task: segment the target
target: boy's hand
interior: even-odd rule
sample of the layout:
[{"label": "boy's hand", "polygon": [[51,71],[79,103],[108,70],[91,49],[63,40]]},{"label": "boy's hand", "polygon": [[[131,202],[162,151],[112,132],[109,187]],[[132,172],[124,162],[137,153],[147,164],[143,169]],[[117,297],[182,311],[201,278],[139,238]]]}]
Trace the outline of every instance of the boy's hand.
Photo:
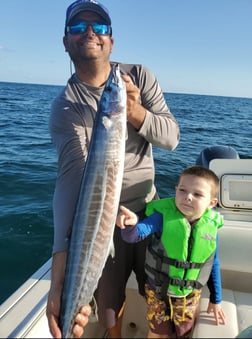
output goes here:
[{"label": "boy's hand", "polygon": [[216,325],[220,324],[219,323],[219,319],[220,319],[222,324],[224,324],[226,323],[225,319],[225,315],[223,310],[221,306],[221,304],[214,304],[210,302],[209,302],[207,310],[207,313],[211,313],[212,312],[214,313],[214,317],[216,321]]},{"label": "boy's hand", "polygon": [[137,224],[138,220],[138,218],[136,214],[130,210],[125,207],[121,205],[119,208],[120,208],[120,212],[117,217],[116,222],[117,226],[123,229],[128,226],[134,226]]}]

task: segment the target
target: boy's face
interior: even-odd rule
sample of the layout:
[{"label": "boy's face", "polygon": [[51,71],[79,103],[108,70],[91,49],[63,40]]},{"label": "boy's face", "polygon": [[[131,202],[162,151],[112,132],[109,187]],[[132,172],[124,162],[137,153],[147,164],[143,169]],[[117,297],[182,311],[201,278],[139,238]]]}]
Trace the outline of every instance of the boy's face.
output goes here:
[{"label": "boy's face", "polygon": [[211,193],[211,186],[206,179],[198,177],[194,175],[183,175],[180,180],[178,185],[176,188],[176,195],[175,199],[177,207],[184,216],[191,222],[196,220],[200,218],[207,208],[208,209],[214,207],[217,203],[217,198],[212,198]]}]

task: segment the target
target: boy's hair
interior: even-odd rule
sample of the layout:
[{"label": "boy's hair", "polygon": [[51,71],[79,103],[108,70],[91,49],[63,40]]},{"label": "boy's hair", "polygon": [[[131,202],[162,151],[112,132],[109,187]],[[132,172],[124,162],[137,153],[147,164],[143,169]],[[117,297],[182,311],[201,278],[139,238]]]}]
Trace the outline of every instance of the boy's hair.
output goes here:
[{"label": "boy's hair", "polygon": [[185,175],[194,175],[198,177],[203,178],[207,181],[208,181],[211,186],[212,187],[211,192],[212,197],[217,197],[219,190],[219,179],[217,175],[211,170],[205,167],[196,165],[195,166],[191,166],[186,168],[181,174],[179,179],[179,181],[181,177]]}]

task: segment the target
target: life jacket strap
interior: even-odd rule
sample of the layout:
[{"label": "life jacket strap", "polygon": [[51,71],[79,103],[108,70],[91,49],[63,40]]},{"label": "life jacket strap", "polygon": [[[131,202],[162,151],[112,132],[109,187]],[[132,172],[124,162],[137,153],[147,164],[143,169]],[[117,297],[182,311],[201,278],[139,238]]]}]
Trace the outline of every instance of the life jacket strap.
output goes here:
[{"label": "life jacket strap", "polygon": [[199,263],[186,261],[178,260],[166,257],[163,252],[162,250],[158,250],[157,252],[150,246],[148,250],[152,255],[156,261],[157,262],[157,266],[156,266],[158,270],[161,270],[161,267],[162,263],[169,264],[167,265],[172,265],[176,268],[187,269],[199,269],[203,267],[204,265],[204,263]]},{"label": "life jacket strap", "polygon": [[197,281],[193,280],[186,280],[178,278],[170,278],[169,284],[182,287],[190,289],[199,289],[203,287],[203,285]]},{"label": "life jacket strap", "polygon": [[145,262],[145,267],[147,271],[148,271],[155,277],[156,291],[163,299],[167,294],[168,286],[173,285],[178,286],[182,288],[192,289],[200,289],[204,286],[203,285],[197,281],[193,280],[186,280],[178,278],[172,278],[165,274],[157,271],[151,267],[146,263]]}]

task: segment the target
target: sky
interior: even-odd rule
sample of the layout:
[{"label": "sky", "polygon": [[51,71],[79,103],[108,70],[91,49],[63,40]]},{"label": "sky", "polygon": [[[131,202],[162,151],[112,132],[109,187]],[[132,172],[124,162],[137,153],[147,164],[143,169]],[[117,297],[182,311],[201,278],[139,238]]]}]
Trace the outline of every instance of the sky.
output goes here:
[{"label": "sky", "polygon": [[[158,80],[163,91],[173,93],[204,94],[252,98],[252,0],[101,0],[109,10],[112,21],[113,35],[115,41],[111,59],[122,62],[142,64],[151,70]],[[66,9],[72,0],[14,0],[8,1],[0,0],[0,81],[45,84],[65,85],[70,75],[70,61],[62,42]]]}]

